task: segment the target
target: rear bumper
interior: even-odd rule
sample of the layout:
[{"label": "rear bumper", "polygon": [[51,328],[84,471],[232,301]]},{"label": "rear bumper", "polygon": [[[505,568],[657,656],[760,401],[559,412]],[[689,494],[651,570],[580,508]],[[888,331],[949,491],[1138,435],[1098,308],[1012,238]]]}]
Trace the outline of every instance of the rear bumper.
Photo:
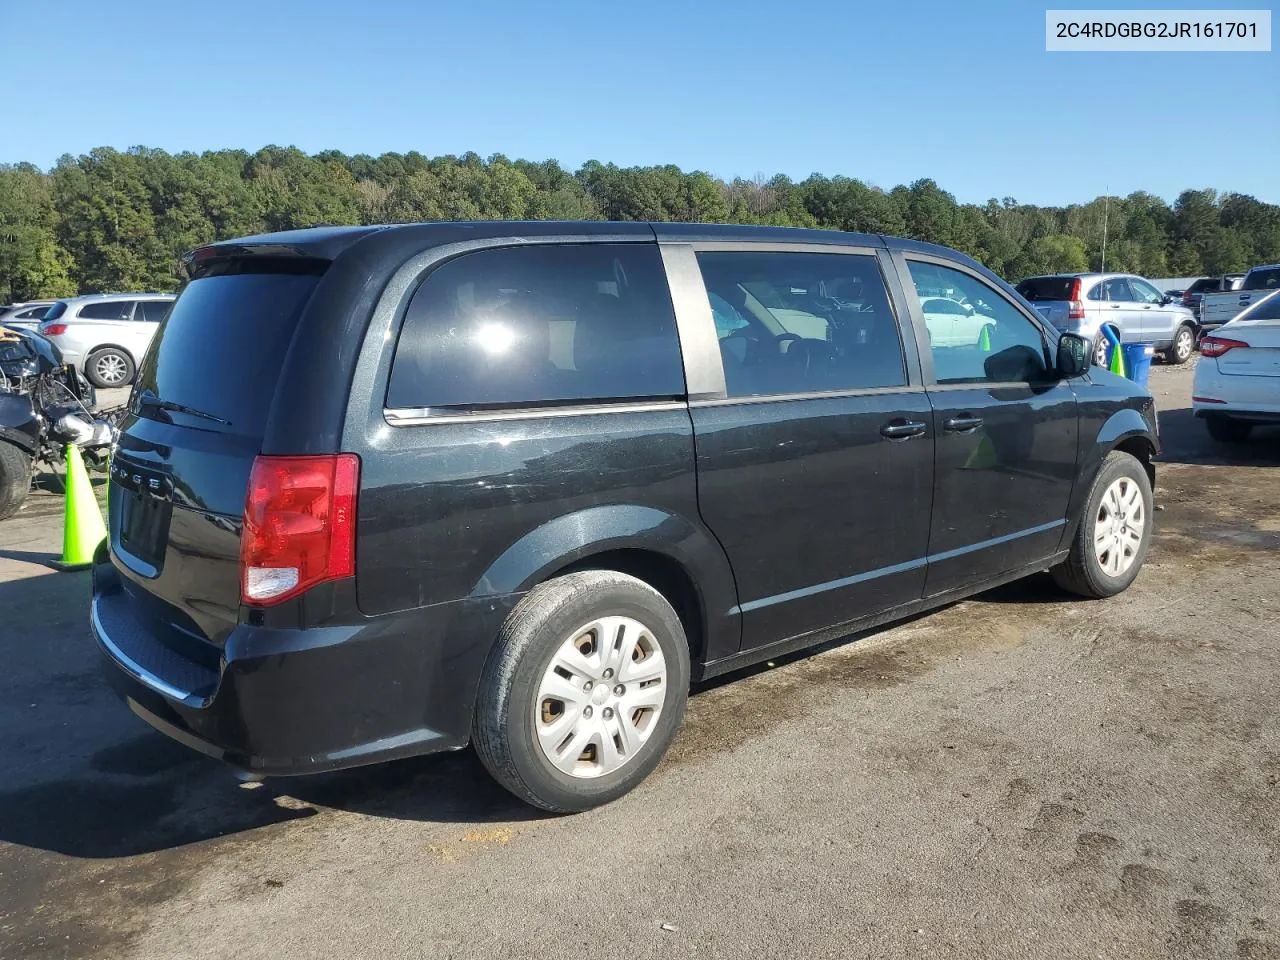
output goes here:
[{"label": "rear bumper", "polygon": [[[1280,377],[1223,374],[1214,358],[1201,357],[1194,379],[1192,407],[1195,417],[1224,416],[1261,422],[1280,422]],[[1207,398],[1214,402],[1206,402],[1197,398]]]},{"label": "rear bumper", "polygon": [[480,675],[493,637],[518,596],[459,601],[348,624],[298,630],[237,625],[215,665],[195,662],[166,646],[132,616],[133,606],[110,562],[95,565],[90,627],[104,656],[108,680],[134,713],[161,732],[199,751],[257,775],[293,775],[331,770],[462,747],[469,741],[472,711]]}]

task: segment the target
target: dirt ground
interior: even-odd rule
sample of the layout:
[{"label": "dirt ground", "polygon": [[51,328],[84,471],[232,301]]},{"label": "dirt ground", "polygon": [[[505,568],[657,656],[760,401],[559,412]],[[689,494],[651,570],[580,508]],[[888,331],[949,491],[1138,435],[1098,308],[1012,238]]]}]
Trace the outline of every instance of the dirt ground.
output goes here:
[{"label": "dirt ground", "polygon": [[672,754],[641,789],[607,808],[567,819],[536,815],[492,784],[470,752],[246,789],[220,766],[152,733],[107,692],[86,626],[86,575],[52,573],[40,563],[59,546],[59,500],[41,496],[0,531],[0,958],[401,957],[931,957],[1280,958],[1280,719],[1278,713],[1280,591],[1280,433],[1263,432],[1244,447],[1219,447],[1189,415],[1190,368],[1156,367],[1152,377],[1166,450],[1159,468],[1155,540],[1145,571],[1127,594],[1106,602],[1071,601],[1040,576],[873,635],[699,689]]}]

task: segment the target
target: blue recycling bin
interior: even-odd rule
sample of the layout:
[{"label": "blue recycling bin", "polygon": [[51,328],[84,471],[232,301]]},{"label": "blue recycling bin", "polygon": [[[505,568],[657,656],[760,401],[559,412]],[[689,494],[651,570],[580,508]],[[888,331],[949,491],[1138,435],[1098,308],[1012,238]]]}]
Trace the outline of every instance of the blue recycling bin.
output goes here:
[{"label": "blue recycling bin", "polygon": [[1151,345],[1143,344],[1122,344],[1121,349],[1127,378],[1144,386],[1148,385],[1150,369],[1153,359],[1154,349]]}]

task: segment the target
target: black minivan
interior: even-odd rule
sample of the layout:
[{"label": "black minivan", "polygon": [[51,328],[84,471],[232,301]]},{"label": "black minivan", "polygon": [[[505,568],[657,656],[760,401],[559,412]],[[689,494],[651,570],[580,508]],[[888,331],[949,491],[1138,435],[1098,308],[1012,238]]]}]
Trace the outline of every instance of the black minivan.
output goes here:
[{"label": "black minivan", "polygon": [[141,367],[111,467],[108,538],[95,563],[91,627],[132,710],[162,732],[254,775],[300,774],[473,745],[492,775],[522,799],[551,811],[577,811],[618,798],[652,772],[680,726],[691,682],[916,613],[1047,568],[1067,590],[1099,598],[1124,590],[1138,573],[1151,538],[1156,414],[1148,392],[1089,363],[1090,343],[1052,330],[1007,284],[964,254],[919,242],[838,232],[657,223],[484,222],[311,229],[216,243],[186,257],[187,282]]}]

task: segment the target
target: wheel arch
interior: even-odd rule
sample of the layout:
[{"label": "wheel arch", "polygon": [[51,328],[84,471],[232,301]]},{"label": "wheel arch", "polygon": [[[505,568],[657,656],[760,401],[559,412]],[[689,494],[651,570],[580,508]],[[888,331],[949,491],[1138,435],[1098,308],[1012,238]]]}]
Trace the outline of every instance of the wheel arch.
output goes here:
[{"label": "wheel arch", "polygon": [[553,577],[585,569],[611,569],[637,577],[662,593],[680,617],[689,640],[691,660],[696,664],[737,652],[740,639],[739,620],[728,613],[737,604],[736,589],[728,562],[718,543],[700,523],[658,508],[633,504],[600,505],[561,516],[527,533],[493,562],[472,590],[472,597],[525,593]]},{"label": "wheel arch", "polygon": [[1126,407],[1114,412],[1099,429],[1091,445],[1082,436],[1079,474],[1074,486],[1062,543],[1068,543],[1076,530],[1093,484],[1107,456],[1117,450],[1130,454],[1140,461],[1154,491],[1156,479],[1154,457],[1159,453],[1159,444],[1151,422],[1136,408]]},{"label": "wheel arch", "polygon": [[97,353],[107,349],[112,349],[117,350],[125,354],[136,367],[137,365],[137,359],[131,350],[123,345],[112,342],[98,343],[85,351],[83,355],[86,359]]}]

